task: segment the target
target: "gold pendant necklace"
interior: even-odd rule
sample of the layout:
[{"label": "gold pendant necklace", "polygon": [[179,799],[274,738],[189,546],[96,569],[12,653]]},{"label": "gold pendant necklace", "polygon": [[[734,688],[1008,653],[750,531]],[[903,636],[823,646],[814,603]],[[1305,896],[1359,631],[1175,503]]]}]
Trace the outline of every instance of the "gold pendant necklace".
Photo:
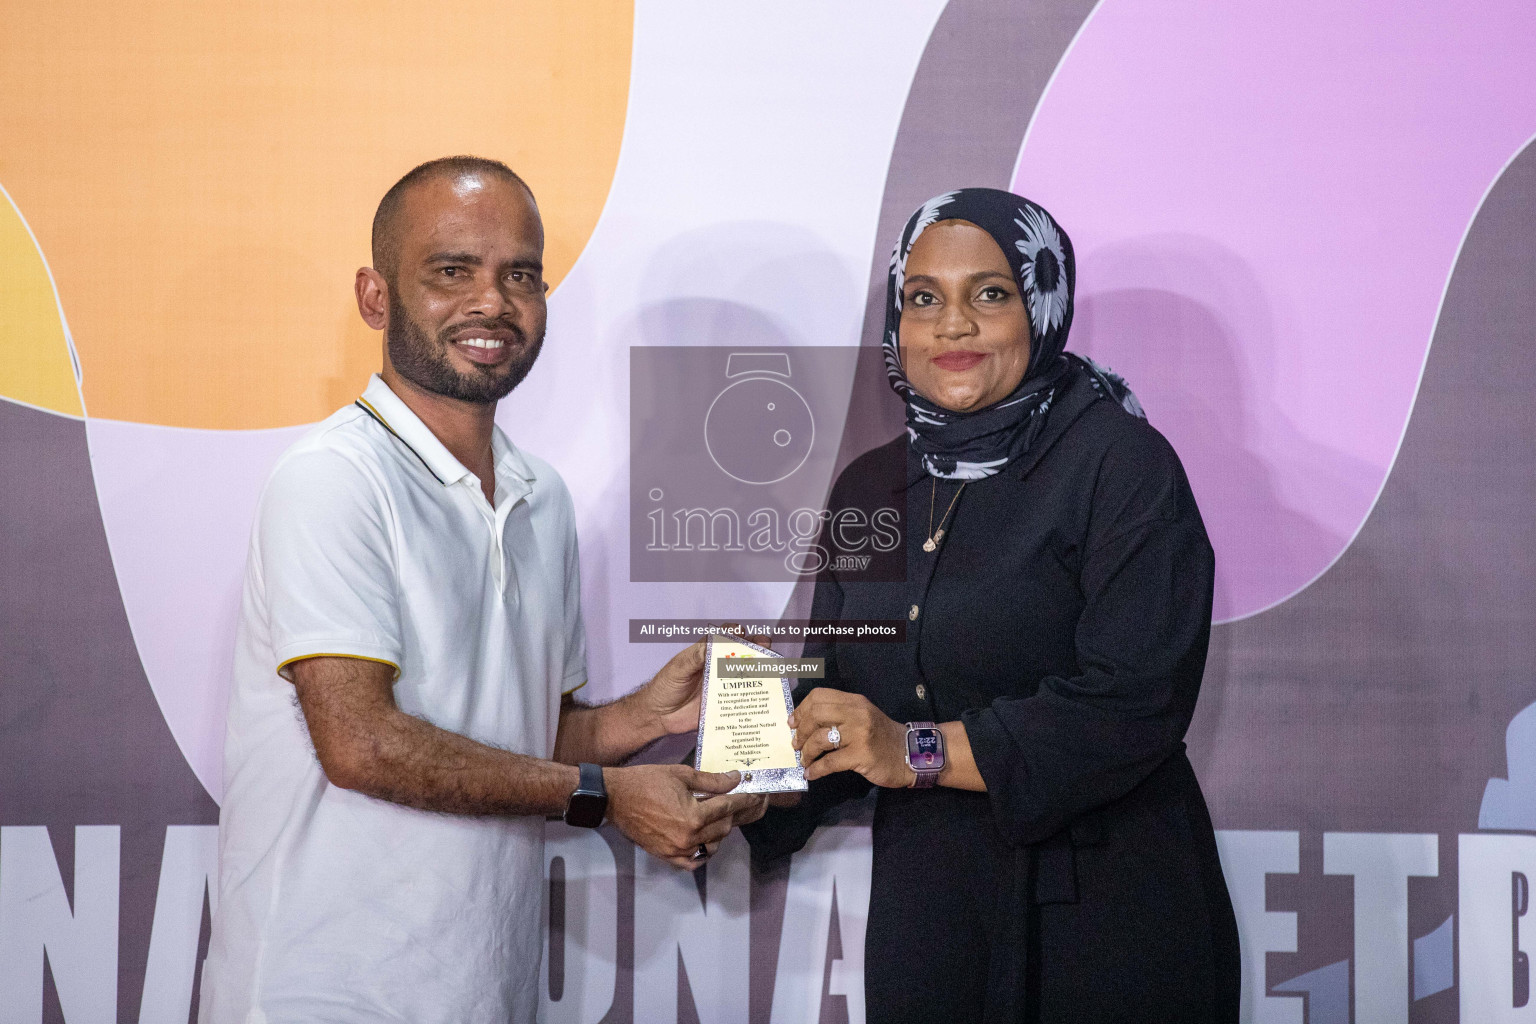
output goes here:
[{"label": "gold pendant necklace", "polygon": [[955,507],[961,494],[969,481],[962,482],[939,524],[939,527],[935,533],[933,525],[933,517],[936,500],[937,480],[934,476],[930,504],[929,535],[923,545],[923,551],[930,553],[934,552],[945,535],[944,526]]}]

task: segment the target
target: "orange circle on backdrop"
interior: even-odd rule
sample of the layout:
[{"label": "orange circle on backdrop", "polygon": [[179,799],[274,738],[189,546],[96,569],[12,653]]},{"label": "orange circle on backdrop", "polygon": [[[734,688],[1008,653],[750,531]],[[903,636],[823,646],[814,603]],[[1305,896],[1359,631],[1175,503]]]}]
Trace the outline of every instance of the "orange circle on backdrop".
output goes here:
[{"label": "orange circle on backdrop", "polygon": [[[0,137],[26,142],[0,151],[0,178],[48,260],[82,365],[84,398],[91,417],[219,429],[265,428],[313,422],[353,399],[380,363],[380,338],[358,319],[351,291],[354,270],[369,262],[369,226],[378,199],[407,169],[427,159],[463,152],[505,160],[531,184],[546,224],[546,277],[556,286],[590,238],[611,185],[625,123],[633,22],[633,0],[567,4],[514,0],[468,0],[431,7],[338,0],[229,3],[57,0],[9,9],[0,38]],[[0,336],[0,371],[9,348],[20,340]]]}]

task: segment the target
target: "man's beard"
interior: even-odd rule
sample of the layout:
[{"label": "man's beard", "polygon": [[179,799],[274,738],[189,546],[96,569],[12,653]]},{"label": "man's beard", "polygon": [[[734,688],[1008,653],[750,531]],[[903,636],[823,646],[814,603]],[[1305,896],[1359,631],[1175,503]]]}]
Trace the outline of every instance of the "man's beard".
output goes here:
[{"label": "man's beard", "polygon": [[[541,351],[543,334],[533,339],[531,345],[523,345],[528,340],[521,328],[503,321],[479,319],[459,323],[440,333],[435,344],[400,304],[396,295],[391,291],[389,319],[386,334],[389,356],[394,369],[410,382],[426,391],[457,400],[480,404],[495,403],[508,394],[525,378]],[[448,334],[479,326],[488,330],[511,331],[519,338],[508,363],[501,366],[476,366],[470,374],[460,373],[448,361],[448,350],[453,343]]]}]

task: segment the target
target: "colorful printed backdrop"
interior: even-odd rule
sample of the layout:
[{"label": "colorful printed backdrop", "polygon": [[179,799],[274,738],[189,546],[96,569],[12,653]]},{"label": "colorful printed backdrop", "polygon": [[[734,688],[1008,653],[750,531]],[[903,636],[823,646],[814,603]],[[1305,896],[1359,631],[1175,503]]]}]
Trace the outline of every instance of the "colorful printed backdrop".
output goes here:
[{"label": "colorful printed backdrop", "polygon": [[[353,398],[379,361],[379,340],[356,317],[349,287],[379,194],[415,162],[458,151],[502,158],[521,171],[541,199],[553,290],[545,355],[500,415],[512,438],[560,467],[578,503],[594,697],[614,697],[648,676],[671,648],[627,642],[630,618],[773,619],[806,607],[793,583],[631,582],[630,350],[667,346],[849,348],[845,409],[818,427],[842,460],[892,436],[900,421],[875,357],[885,265],[898,225],[920,201],[958,184],[1012,187],[1050,208],[1077,243],[1080,311],[1071,345],[1123,372],[1184,459],[1218,551],[1217,629],[1190,747],[1212,806],[1244,942],[1244,1021],[1308,1024],[1534,1021],[1527,952],[1536,950],[1528,893],[1536,868],[1536,421],[1536,240],[1536,12],[1513,0],[1482,5],[1158,0],[877,0],[749,6],[672,0],[557,5],[505,0],[428,8],[355,3],[60,3],[10,7],[0,45],[0,377],[0,1022],[186,1021],[193,1012],[211,905],[224,704],[250,510],[272,459],[310,424]],[[696,885],[610,834],[550,829],[550,952],[544,966],[548,1021],[862,1021],[862,934],[868,882],[867,808],[855,807],[785,866],[757,874],[733,840]]]}]

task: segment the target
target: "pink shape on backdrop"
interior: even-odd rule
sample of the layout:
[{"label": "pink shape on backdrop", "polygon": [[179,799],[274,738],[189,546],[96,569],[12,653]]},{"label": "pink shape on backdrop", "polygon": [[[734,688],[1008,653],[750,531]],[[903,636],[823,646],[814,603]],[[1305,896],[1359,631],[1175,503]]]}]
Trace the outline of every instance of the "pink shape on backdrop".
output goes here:
[{"label": "pink shape on backdrop", "polygon": [[93,474],[113,562],[139,656],[164,717],[189,765],[216,802],[222,798],[222,761],[226,711],[247,549],[255,506],[273,462],[311,426],[258,431],[195,430],[104,420],[87,420]]},{"label": "pink shape on backdrop", "polygon": [[1481,5],[1296,2],[1214,4],[1189,0],[1106,0],[1084,28],[1042,101],[1022,149],[1012,188],[1051,209],[1073,238],[1078,260],[1078,315],[1070,346],[1120,370],[1183,458],[1217,552],[1216,621],[1251,616],[1296,594],[1324,571],[1350,543],[1380,493],[1410,414],[1447,277],[1483,194],[1536,129],[1536,82],[1529,53],[1536,38],[1536,7],[1521,2]]}]

